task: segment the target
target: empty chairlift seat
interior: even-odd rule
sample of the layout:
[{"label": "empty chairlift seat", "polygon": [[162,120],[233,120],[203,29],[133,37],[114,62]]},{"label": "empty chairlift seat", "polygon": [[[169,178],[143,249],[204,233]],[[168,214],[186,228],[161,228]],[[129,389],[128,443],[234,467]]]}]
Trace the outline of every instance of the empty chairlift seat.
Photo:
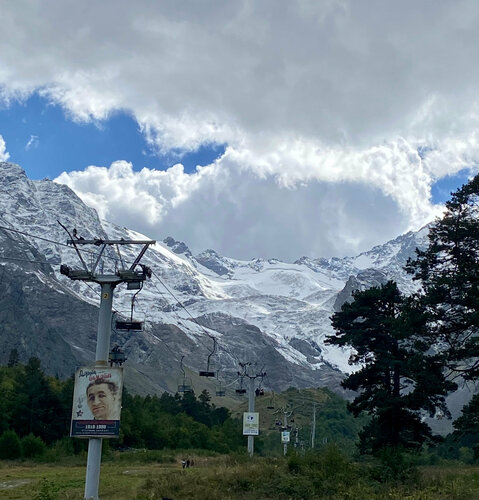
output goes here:
[{"label": "empty chairlift seat", "polygon": [[135,319],[127,320],[121,320],[117,319],[115,322],[115,328],[116,330],[127,331],[143,331],[143,323],[142,321],[134,320]]}]

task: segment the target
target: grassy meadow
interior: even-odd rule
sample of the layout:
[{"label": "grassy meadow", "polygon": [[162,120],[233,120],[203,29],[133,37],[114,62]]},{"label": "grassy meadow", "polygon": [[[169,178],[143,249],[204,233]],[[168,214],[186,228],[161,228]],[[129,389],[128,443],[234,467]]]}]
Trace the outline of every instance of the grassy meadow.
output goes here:
[{"label": "grassy meadow", "polygon": [[[479,498],[479,466],[454,464],[405,468],[400,478],[391,476],[387,466],[374,463],[355,463],[346,458],[333,446],[319,453],[302,455],[292,454],[287,457],[269,458],[257,457],[250,459],[244,455],[188,455],[194,459],[194,467],[182,469],[181,460],[185,455],[156,455],[148,453],[115,453],[103,462],[100,481],[100,499],[105,500],[160,500],[165,497],[175,500],[283,500],[291,499],[363,500],[470,500]],[[50,464],[0,461],[0,499],[48,500],[83,500],[86,461],[75,456],[61,463]]]}]

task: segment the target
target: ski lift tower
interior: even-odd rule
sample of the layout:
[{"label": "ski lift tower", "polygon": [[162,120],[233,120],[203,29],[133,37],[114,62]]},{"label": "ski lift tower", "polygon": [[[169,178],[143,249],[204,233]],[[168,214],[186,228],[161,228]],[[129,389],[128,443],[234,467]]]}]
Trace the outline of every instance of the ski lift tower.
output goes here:
[{"label": "ski lift tower", "polygon": [[[248,365],[249,366],[253,364],[251,362],[243,363],[239,363],[243,370],[242,372],[238,372],[238,376],[240,376],[241,380],[241,388],[239,391],[237,388],[236,392],[242,393],[246,392],[242,386],[243,378],[249,378],[248,401],[248,413],[250,414],[255,412],[255,397],[256,393],[255,388],[255,382],[256,378],[260,378],[261,382],[267,373],[263,371],[264,366],[258,374],[252,375],[248,374],[247,369]],[[252,457],[254,452],[254,435],[248,435],[247,446],[249,456]]]},{"label": "ski lift tower", "polygon": [[[98,322],[95,367],[103,368],[108,366],[111,329],[113,294],[114,288],[121,283],[127,283],[128,289],[138,289],[145,280],[151,277],[151,271],[147,266],[139,264],[141,259],[150,245],[157,243],[152,240],[127,240],[121,239],[117,240],[99,239],[88,240],[77,237],[76,230],[73,231],[74,239],[69,232],[60,222],[60,224],[70,237],[66,242],[74,247],[82,265],[82,269],[73,269],[63,263],[60,267],[60,273],[73,280],[96,283],[101,286],[101,298]],[[100,475],[102,438],[89,438],[87,466],[85,485],[85,500],[98,500],[99,479]],[[134,262],[127,268],[121,256],[120,249],[122,245],[143,245]],[[114,268],[109,274],[103,274],[103,266],[99,265],[105,255],[105,250],[109,247],[115,247],[118,255]],[[94,260],[89,268],[82,256],[78,246],[93,245],[99,249]]]}]

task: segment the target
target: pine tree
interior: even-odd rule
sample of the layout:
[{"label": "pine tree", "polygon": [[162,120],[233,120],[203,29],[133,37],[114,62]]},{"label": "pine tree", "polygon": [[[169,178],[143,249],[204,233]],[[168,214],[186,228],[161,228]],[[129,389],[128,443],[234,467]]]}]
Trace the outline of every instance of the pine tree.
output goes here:
[{"label": "pine tree", "polygon": [[17,366],[19,362],[19,354],[17,349],[15,348],[13,348],[10,352],[7,366],[10,368]]},{"label": "pine tree", "polygon": [[452,436],[457,443],[462,446],[466,446],[472,448],[474,453],[474,457],[477,461],[479,457],[479,394],[476,394],[466,406],[462,410],[462,415],[454,421],[453,425],[455,430]]},{"label": "pine tree", "polygon": [[436,357],[428,354],[429,347],[416,328],[418,319],[414,301],[402,295],[394,282],[390,281],[385,285],[354,293],[352,303],[345,303],[341,311],[334,314],[331,321],[337,333],[327,339],[326,343],[353,348],[349,363],[361,367],[342,382],[343,387],[360,393],[348,406],[355,416],[365,413],[371,415],[371,420],[360,435],[360,452],[377,454],[384,446],[417,448],[432,435],[429,428],[421,419],[425,410],[433,415],[438,407],[447,414],[444,397],[456,385],[445,380],[442,371],[442,366]]},{"label": "pine tree", "polygon": [[62,407],[60,399],[54,392],[41,368],[40,360],[34,356],[29,360],[17,382],[17,396],[13,412],[12,427],[21,436],[31,433],[42,438],[48,444],[66,434],[65,423],[66,416],[63,412],[68,411],[67,415],[70,415],[70,411]]},{"label": "pine tree", "polygon": [[479,324],[479,176],[476,177],[452,194],[451,200],[446,203],[446,211],[442,219],[438,219],[430,228],[428,248],[424,251],[416,250],[417,256],[409,261],[406,268],[422,285],[422,293],[419,297],[421,302],[424,323],[432,345],[442,355],[444,364],[452,373],[461,374],[467,379],[475,379],[479,377],[479,338],[478,333]]}]

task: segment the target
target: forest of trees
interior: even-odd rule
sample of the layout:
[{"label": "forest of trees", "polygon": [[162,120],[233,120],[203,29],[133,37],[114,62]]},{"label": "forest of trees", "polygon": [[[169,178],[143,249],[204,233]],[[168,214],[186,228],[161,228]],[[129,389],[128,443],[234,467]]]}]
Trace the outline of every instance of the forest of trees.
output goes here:
[{"label": "forest of trees", "polygon": [[[111,441],[111,446],[116,448],[177,449],[205,449],[225,453],[237,450],[244,445],[241,422],[232,418],[229,411],[222,407],[218,408],[211,404],[209,394],[204,390],[197,398],[193,392],[181,396],[164,393],[159,397],[132,395],[125,389],[122,398],[122,412],[120,438]],[[31,358],[26,365],[20,364],[12,351],[8,365],[0,368],[0,458],[18,458],[21,454],[22,446],[28,450],[24,455],[39,453],[48,446],[69,436],[74,382],[73,377],[64,381],[45,375],[37,358]],[[71,439],[74,449],[80,450],[85,447],[85,440]]]}]

